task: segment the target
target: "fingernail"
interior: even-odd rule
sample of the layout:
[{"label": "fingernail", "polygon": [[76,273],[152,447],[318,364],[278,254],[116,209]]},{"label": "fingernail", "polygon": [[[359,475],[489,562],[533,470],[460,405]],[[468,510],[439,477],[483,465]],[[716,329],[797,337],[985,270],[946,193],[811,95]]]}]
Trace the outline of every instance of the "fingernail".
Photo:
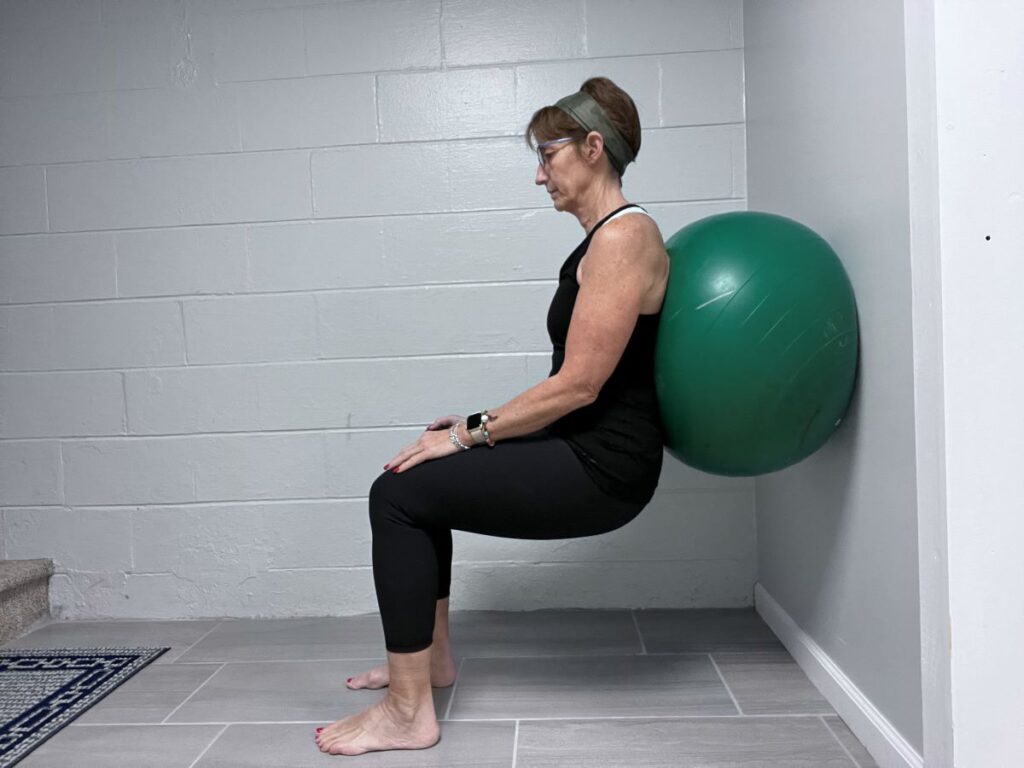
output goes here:
[{"label": "fingernail", "polygon": [[350,676],[347,680],[347,682],[351,682],[353,678],[351,677]]},{"label": "fingernail", "polygon": [[324,729],[323,727],[319,727],[315,729],[317,734],[321,733]]},{"label": "fingernail", "polygon": [[389,469],[390,467],[390,465],[389,464],[385,464],[383,468],[385,469]]},{"label": "fingernail", "polygon": [[393,473],[397,473],[398,471],[398,467],[396,467],[391,470]]}]

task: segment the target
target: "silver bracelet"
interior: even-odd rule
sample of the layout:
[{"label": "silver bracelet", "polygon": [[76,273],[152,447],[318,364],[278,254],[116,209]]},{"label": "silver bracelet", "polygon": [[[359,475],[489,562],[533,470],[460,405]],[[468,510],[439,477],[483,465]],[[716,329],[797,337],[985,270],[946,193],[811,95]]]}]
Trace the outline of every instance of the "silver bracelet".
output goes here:
[{"label": "silver bracelet", "polygon": [[463,422],[458,422],[453,424],[449,431],[449,437],[453,444],[463,450],[469,450],[472,446],[464,445],[459,439],[457,433],[457,427]]}]

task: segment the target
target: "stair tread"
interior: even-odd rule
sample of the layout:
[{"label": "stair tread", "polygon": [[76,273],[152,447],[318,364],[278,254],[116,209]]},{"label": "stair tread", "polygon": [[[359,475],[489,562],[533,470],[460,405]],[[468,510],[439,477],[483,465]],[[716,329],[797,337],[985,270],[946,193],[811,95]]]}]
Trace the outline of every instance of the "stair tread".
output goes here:
[{"label": "stair tread", "polygon": [[54,571],[52,560],[48,559],[32,559],[28,560],[0,560],[0,593],[43,578],[48,578]]}]

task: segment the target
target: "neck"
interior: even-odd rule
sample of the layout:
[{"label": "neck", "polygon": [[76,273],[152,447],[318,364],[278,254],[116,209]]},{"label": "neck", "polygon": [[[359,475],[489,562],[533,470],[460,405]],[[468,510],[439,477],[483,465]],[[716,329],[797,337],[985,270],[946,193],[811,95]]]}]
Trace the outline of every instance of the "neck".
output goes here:
[{"label": "neck", "polygon": [[598,180],[586,191],[577,207],[573,212],[586,232],[590,232],[593,227],[603,218],[616,209],[626,204],[626,200],[622,194],[620,183],[607,176]]}]

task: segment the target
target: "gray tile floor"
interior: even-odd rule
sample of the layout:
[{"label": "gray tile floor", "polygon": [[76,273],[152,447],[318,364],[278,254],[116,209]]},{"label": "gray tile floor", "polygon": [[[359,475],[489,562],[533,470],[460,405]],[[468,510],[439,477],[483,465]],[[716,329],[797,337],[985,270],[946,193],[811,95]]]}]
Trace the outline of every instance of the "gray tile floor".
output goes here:
[{"label": "gray tile floor", "polygon": [[6,645],[12,648],[129,646],[168,646],[172,649],[31,754],[18,768],[224,768],[235,767],[300,768],[351,762],[363,766],[542,768],[547,766],[675,768],[710,766],[717,768],[878,768],[872,759],[753,609],[652,610],[451,611],[451,637],[459,675],[454,687],[433,691],[442,730],[441,742],[427,750],[374,752],[355,757],[322,755],[313,742],[314,727],[373,705],[386,691],[348,691],[344,678],[385,661],[379,616],[269,620],[52,623]]}]

